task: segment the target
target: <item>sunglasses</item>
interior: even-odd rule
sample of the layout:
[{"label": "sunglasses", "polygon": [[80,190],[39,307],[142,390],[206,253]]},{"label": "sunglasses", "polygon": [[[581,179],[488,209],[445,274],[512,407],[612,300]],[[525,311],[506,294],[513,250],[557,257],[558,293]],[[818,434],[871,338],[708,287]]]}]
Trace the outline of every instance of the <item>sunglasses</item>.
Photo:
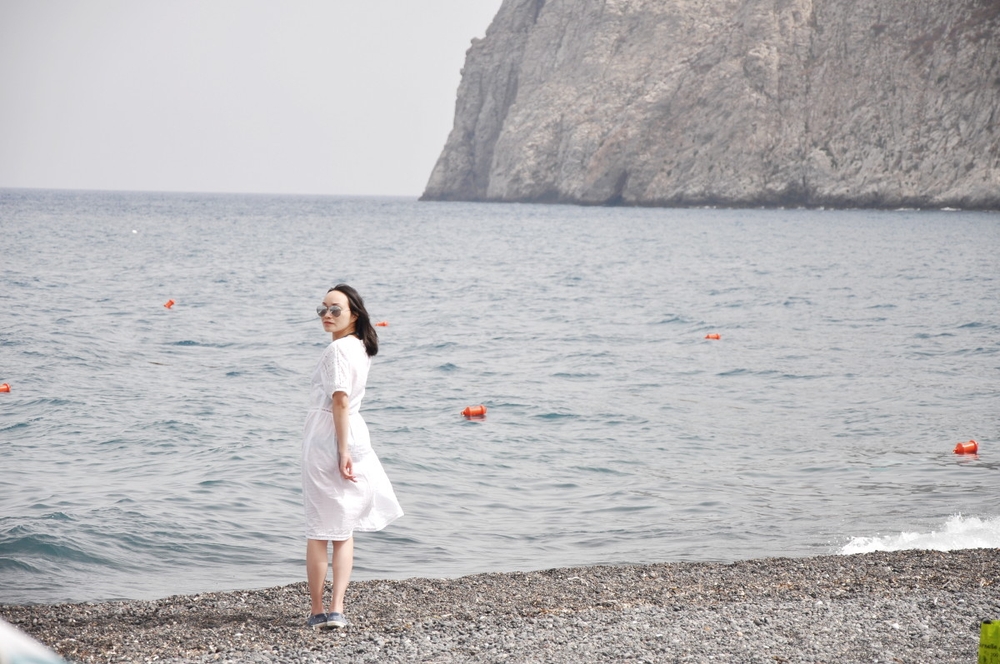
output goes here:
[{"label": "sunglasses", "polygon": [[332,305],[328,307],[324,305],[321,305],[316,308],[317,315],[322,319],[328,312],[335,318],[339,317],[342,312],[342,308],[337,305]]}]

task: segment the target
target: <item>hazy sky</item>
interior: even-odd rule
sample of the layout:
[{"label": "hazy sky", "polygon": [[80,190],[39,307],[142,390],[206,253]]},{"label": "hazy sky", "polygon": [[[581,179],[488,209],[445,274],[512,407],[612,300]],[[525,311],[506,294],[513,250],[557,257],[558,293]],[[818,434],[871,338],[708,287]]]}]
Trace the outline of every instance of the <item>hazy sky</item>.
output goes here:
[{"label": "hazy sky", "polygon": [[502,0],[0,0],[0,186],[121,190],[419,195],[452,125],[455,96],[466,51],[473,37],[482,37]]}]

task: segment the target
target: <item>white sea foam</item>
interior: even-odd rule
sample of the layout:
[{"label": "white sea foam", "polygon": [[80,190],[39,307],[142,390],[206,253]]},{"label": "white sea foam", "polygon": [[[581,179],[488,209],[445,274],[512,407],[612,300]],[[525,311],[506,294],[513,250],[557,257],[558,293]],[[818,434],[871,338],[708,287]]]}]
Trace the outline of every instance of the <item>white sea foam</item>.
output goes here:
[{"label": "white sea foam", "polygon": [[982,518],[957,514],[948,518],[941,531],[922,532],[902,532],[898,534],[868,537],[854,537],[840,549],[839,553],[844,555],[877,551],[893,551],[915,549],[946,551],[961,549],[984,548],[1000,548],[1000,516]]}]

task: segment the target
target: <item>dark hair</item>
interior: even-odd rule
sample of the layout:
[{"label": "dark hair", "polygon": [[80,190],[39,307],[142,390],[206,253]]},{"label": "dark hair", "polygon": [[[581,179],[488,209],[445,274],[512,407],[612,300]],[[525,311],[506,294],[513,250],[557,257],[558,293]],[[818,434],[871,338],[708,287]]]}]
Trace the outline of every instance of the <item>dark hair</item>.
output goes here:
[{"label": "dark hair", "polygon": [[358,292],[351,286],[341,283],[329,289],[327,293],[335,291],[343,293],[348,299],[351,313],[357,316],[354,333],[364,344],[368,356],[375,356],[378,351],[378,337],[362,299]]}]

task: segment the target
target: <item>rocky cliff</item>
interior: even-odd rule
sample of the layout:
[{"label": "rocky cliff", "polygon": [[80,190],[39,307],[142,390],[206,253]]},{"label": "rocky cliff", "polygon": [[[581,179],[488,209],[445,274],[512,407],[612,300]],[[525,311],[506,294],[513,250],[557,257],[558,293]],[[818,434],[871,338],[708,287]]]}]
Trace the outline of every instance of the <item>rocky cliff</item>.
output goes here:
[{"label": "rocky cliff", "polygon": [[505,0],[485,36],[470,46],[458,91],[454,127],[429,180],[423,199],[566,202],[586,204],[779,206],[946,207],[1000,209],[1000,0]]}]

